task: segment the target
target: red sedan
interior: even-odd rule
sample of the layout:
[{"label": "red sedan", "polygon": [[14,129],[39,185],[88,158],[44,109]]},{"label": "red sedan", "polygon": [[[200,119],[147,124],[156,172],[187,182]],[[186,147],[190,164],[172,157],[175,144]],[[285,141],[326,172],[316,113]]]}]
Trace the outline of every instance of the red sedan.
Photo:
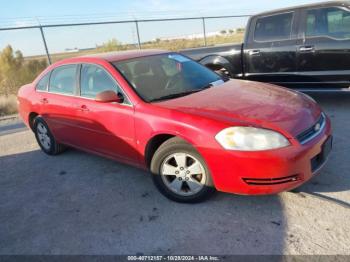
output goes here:
[{"label": "red sedan", "polygon": [[304,94],[267,84],[225,79],[194,61],[177,53],[151,50],[147,51],[132,51],[75,58],[61,61],[49,67],[32,83],[22,87],[18,95],[20,116],[33,131],[42,150],[49,155],[59,154],[68,146],[104,156],[150,170],[156,186],[168,198],[181,202],[197,202],[205,199],[216,190],[239,194],[272,194],[298,187],[311,178],[322,168],[332,147],[331,125],[329,119],[312,99]]}]

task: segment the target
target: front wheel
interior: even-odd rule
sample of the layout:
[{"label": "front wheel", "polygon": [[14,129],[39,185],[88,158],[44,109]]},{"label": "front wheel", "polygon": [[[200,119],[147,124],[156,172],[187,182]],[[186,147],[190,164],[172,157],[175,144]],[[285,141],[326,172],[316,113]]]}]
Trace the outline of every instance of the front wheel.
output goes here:
[{"label": "front wheel", "polygon": [[161,193],[168,198],[178,202],[189,203],[202,202],[215,192],[210,173],[203,158],[201,156],[193,147],[184,141],[178,138],[174,138],[167,141],[159,147],[153,157],[151,165],[151,169],[153,176],[153,181]]}]

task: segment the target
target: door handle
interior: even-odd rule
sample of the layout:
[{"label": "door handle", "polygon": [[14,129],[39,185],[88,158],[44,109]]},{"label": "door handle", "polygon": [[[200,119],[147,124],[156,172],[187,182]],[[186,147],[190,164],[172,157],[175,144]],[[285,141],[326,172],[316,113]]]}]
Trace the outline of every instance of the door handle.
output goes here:
[{"label": "door handle", "polygon": [[314,46],[302,46],[298,49],[302,52],[314,52],[315,50]]},{"label": "door handle", "polygon": [[90,111],[86,105],[81,105],[79,108],[79,110],[83,112],[86,112]]},{"label": "door handle", "polygon": [[249,53],[250,56],[253,56],[260,55],[260,50],[250,50]]},{"label": "door handle", "polygon": [[48,103],[48,99],[47,98],[44,98],[40,99],[40,102],[43,104],[47,104]]}]

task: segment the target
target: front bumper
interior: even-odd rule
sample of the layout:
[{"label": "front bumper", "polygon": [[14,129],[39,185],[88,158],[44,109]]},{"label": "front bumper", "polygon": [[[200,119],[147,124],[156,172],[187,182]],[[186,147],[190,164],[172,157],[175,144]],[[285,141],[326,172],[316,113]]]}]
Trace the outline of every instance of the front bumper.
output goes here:
[{"label": "front bumper", "polygon": [[292,145],[281,149],[257,152],[248,152],[228,151],[218,148],[204,148],[198,149],[206,161],[212,176],[216,189],[223,192],[248,195],[252,195],[275,194],[284,191],[290,190],[301,185],[320,172],[328,157],[323,155],[324,147],[327,140],[331,139],[331,126],[330,121],[327,117],[325,127],[319,135],[307,143],[302,145],[296,141],[292,141]]}]

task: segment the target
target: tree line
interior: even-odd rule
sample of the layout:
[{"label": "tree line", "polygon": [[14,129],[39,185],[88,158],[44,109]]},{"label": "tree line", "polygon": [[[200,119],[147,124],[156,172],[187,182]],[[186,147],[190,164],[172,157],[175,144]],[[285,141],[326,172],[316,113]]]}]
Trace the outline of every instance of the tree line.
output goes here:
[{"label": "tree line", "polygon": [[22,52],[18,50],[14,51],[11,45],[7,45],[0,53],[0,95],[4,95],[7,96],[12,94],[16,94],[19,88],[23,85],[32,82],[38,74],[42,71],[47,67],[47,63],[45,59],[26,60],[23,56]]}]

